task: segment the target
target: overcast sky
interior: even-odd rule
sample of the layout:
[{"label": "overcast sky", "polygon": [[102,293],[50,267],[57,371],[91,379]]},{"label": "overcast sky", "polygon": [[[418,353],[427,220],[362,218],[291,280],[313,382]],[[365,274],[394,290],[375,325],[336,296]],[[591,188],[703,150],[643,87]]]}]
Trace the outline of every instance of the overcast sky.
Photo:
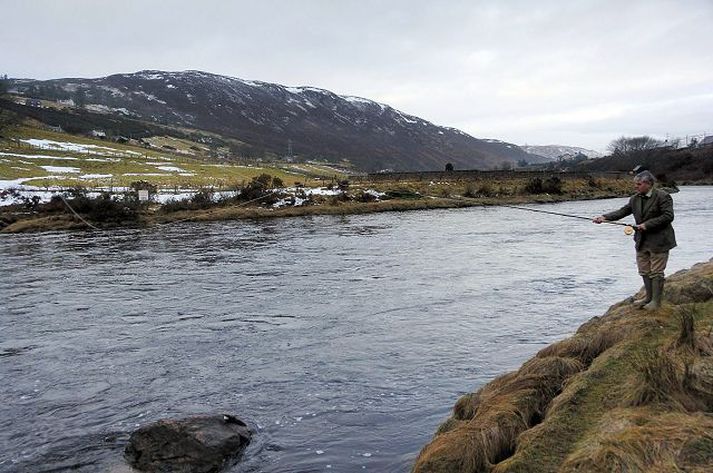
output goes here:
[{"label": "overcast sky", "polygon": [[603,150],[612,139],[622,135],[684,136],[713,130],[713,0],[538,1],[306,0],[218,1],[172,0],[0,0],[3,21],[0,30],[0,74],[28,78],[93,77],[149,69],[178,71],[193,69],[242,78],[295,86],[308,85],[375,100],[441,125],[459,128],[479,138],[496,138],[520,144],[565,144]]}]

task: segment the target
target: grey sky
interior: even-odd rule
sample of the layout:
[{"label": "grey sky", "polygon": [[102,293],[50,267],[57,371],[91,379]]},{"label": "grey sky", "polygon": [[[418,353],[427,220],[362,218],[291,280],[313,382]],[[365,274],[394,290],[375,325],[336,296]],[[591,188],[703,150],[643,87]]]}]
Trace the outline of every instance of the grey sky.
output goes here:
[{"label": "grey sky", "polygon": [[497,138],[521,144],[566,144],[601,149],[619,135],[651,134],[662,137],[713,131],[713,0],[549,1],[428,1],[322,0],[204,1],[0,0],[4,26],[0,30],[0,73],[29,78],[94,77],[145,69],[180,70],[195,69],[242,78],[292,85],[309,85],[380,101],[440,125],[457,127],[480,138]]}]

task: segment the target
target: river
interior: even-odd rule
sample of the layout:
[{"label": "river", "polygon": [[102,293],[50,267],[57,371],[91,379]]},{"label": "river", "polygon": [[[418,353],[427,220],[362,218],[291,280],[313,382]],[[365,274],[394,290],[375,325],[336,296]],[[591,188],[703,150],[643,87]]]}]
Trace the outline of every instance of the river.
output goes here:
[{"label": "river", "polygon": [[[257,432],[236,472],[405,472],[461,394],[474,390],[499,374],[513,370],[547,344],[571,335],[579,325],[640,288],[632,241],[619,227],[498,207],[341,216],[327,216],[251,221],[179,224],[145,229],[17,235],[0,235],[0,472],[125,471],[121,453],[130,433],[138,426],[157,419],[203,413],[231,413],[245,419]],[[674,195],[678,248],[672,251],[668,274],[713,257],[713,187],[687,187]],[[626,198],[538,205],[542,209],[591,217],[622,206]]]}]

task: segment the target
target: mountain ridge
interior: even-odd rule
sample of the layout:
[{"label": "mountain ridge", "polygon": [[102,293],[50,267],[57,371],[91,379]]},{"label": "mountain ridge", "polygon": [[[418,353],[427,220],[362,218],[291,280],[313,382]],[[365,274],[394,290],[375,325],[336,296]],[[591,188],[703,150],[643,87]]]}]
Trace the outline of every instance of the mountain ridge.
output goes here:
[{"label": "mountain ridge", "polygon": [[406,171],[441,170],[449,162],[459,169],[492,169],[509,166],[521,161],[536,162],[541,159],[526,152],[515,144],[476,138],[458,129],[436,125],[425,119],[402,112],[388,105],[353,95],[339,95],[325,89],[309,86],[287,86],[261,81],[241,79],[195,70],[176,72],[145,70],[90,79],[70,78],[37,81],[29,79],[13,80],[12,86],[16,92],[28,96],[63,101],[74,106],[99,113],[117,114],[158,124],[198,129],[216,133],[243,142],[233,151],[251,156],[276,158],[292,152],[306,159],[349,160],[359,169],[370,171],[389,169]]},{"label": "mountain ridge", "polygon": [[561,158],[566,159],[570,159],[580,154],[585,156],[588,158],[598,158],[603,157],[603,154],[597,151],[580,147],[554,144],[548,145],[521,145],[520,147],[528,153],[541,156],[550,160],[557,160]]}]

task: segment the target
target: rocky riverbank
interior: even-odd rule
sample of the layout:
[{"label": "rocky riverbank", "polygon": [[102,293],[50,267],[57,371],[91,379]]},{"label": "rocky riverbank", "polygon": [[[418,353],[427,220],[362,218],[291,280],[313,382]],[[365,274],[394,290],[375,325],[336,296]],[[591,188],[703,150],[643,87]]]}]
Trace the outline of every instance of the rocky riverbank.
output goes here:
[{"label": "rocky riverbank", "polygon": [[516,371],[497,378],[476,392],[462,396],[455,405],[451,416],[439,428],[433,439],[421,452],[413,468],[413,472],[493,472],[555,472],[670,471],[713,472],[713,259],[667,278],[664,307],[653,313],[635,309],[629,300],[613,305],[603,317],[595,317],[580,327],[574,336],[547,347]]}]

